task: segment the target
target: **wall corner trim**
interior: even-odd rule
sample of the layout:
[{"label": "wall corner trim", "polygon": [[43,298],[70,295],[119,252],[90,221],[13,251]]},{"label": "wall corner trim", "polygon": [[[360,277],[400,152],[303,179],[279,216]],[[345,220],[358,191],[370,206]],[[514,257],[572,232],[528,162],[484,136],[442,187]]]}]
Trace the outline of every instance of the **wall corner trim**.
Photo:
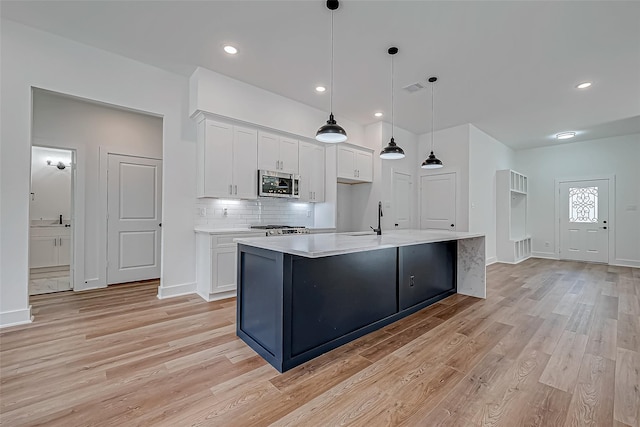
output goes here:
[{"label": "wall corner trim", "polygon": [[158,287],[158,291],[157,298],[162,299],[197,293],[196,292],[196,281],[187,283],[165,287],[162,286]]},{"label": "wall corner trim", "polygon": [[33,321],[33,317],[31,314],[31,304],[26,309],[10,311],[6,312],[0,312],[0,328],[2,328],[19,325],[31,323]]},{"label": "wall corner trim", "polygon": [[497,257],[491,257],[486,259],[486,266],[488,266],[490,265],[498,262]]}]

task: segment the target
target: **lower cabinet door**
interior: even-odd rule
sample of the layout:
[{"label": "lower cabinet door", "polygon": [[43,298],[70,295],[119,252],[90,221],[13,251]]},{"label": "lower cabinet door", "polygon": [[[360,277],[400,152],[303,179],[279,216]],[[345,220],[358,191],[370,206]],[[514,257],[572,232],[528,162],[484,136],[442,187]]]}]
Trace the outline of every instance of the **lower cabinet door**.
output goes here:
[{"label": "lower cabinet door", "polygon": [[59,237],[30,237],[30,255],[29,264],[31,268],[48,267],[59,265],[58,258],[58,249]]},{"label": "lower cabinet door", "polygon": [[399,309],[403,310],[446,292],[455,289],[455,281],[457,241],[451,241],[399,247],[399,281],[398,285]]},{"label": "lower cabinet door", "polygon": [[58,265],[69,265],[71,257],[71,236],[63,236],[58,238]]},{"label": "lower cabinet door", "polygon": [[214,270],[213,279],[211,285],[211,291],[212,293],[237,289],[236,288],[236,245],[231,245],[228,247],[217,247],[212,254],[212,259]]}]

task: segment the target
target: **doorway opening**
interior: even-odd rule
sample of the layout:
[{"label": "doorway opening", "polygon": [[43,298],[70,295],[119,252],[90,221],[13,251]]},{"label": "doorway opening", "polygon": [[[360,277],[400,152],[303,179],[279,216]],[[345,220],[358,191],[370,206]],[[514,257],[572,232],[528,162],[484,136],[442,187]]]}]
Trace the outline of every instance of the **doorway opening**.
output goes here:
[{"label": "doorway opening", "polygon": [[75,168],[75,150],[32,146],[31,181],[29,219],[30,231],[29,254],[29,295],[34,295],[73,290],[73,245]]}]

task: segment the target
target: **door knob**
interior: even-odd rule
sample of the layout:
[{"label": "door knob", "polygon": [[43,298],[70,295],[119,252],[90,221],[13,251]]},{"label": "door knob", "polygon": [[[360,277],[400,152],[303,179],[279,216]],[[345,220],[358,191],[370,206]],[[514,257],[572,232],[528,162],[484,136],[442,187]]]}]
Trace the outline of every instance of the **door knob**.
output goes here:
[{"label": "door knob", "polygon": [[452,227],[454,227],[454,224],[449,225]]},{"label": "door knob", "polygon": [[606,229],[608,228],[605,226],[603,227],[600,228],[607,230]]}]

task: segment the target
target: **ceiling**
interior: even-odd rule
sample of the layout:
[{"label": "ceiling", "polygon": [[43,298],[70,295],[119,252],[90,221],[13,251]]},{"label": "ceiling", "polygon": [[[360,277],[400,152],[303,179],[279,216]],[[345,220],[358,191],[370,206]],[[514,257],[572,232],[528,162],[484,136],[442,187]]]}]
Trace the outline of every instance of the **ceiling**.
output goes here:
[{"label": "ceiling", "polygon": [[[576,141],[640,132],[640,2],[566,2],[524,1],[502,2],[372,1],[344,0],[334,15],[335,41],[334,112],[339,123],[342,116],[363,125],[378,121],[372,114],[383,110],[384,120],[391,121],[391,61],[386,49],[396,45],[400,51],[395,57],[395,124],[417,134],[431,131],[431,103],[428,76],[439,76],[435,89],[435,129],[471,123],[514,149],[556,144],[554,134],[564,131],[577,131]],[[314,89],[319,84],[330,86],[330,13],[322,1],[1,1],[2,17],[188,76],[198,65],[326,111],[329,107],[329,91],[319,95]],[[236,56],[225,55],[221,47],[228,42],[240,50]],[[401,88],[420,81],[426,88],[411,94]],[[582,81],[593,81],[593,87],[581,91],[574,87]]]}]

